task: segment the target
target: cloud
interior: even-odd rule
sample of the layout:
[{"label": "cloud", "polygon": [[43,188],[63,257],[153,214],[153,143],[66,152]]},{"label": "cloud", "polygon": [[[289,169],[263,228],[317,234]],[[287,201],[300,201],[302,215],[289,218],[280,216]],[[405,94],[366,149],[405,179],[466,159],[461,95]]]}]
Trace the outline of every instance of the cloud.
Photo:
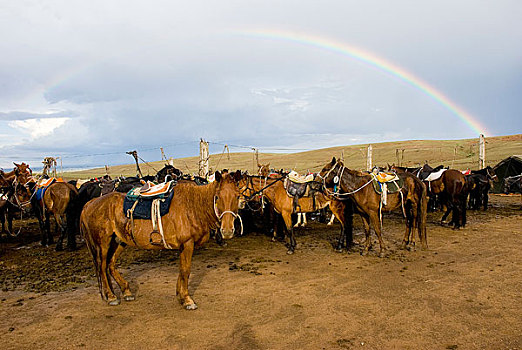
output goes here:
[{"label": "cloud", "polygon": [[8,123],[8,125],[16,129],[20,130],[29,135],[34,139],[35,139],[52,134],[54,130],[61,126],[71,118],[61,117],[63,118],[40,118],[20,120],[15,120]]},{"label": "cloud", "polygon": [[53,118],[51,119],[62,118],[70,118],[76,116],[76,113],[71,111],[42,113],[35,112],[15,111],[9,112],[0,112],[0,120],[7,121],[23,120],[34,119],[40,119],[38,120]]}]

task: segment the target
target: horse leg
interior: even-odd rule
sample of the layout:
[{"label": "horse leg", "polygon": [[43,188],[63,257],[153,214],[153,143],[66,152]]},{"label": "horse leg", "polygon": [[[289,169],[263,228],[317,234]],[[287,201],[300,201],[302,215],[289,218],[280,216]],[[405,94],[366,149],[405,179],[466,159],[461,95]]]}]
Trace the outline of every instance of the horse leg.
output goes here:
[{"label": "horse leg", "polygon": [[[460,221],[461,227],[465,227],[466,225],[467,218],[466,215],[466,197],[464,197],[461,202],[461,206]],[[480,207],[480,204],[479,205]]]},{"label": "horse leg", "polygon": [[349,249],[351,245],[352,242],[348,240],[348,234],[345,230],[345,223],[344,212],[340,210],[337,209],[340,209],[334,206],[331,206],[332,214],[333,218],[337,217],[341,224],[341,228],[340,233],[338,240],[337,246],[335,250],[338,252],[342,252],[345,245],[345,239],[346,241],[346,248]]},{"label": "horse leg", "polygon": [[65,238],[66,233],[66,229],[63,224],[63,219],[61,215],[59,214],[54,214],[55,222],[55,231],[60,233],[58,241],[56,247],[56,251],[63,251],[63,242]]},{"label": "horse leg", "polygon": [[460,218],[462,206],[462,202],[457,198],[453,204],[453,212],[452,219],[451,223],[453,224],[453,228],[456,229],[460,228],[460,223],[461,218]]},{"label": "horse leg", "polygon": [[102,291],[102,297],[107,301],[109,305],[114,306],[119,305],[120,303],[115,294],[112,288],[112,284],[109,278],[109,270],[108,272],[110,256],[109,252],[112,236],[108,237],[101,238],[100,248],[99,255],[100,253],[100,258],[99,273],[101,281]]},{"label": "horse leg", "polygon": [[110,256],[109,270],[111,275],[117,283],[120,288],[122,292],[122,296],[125,301],[132,301],[136,299],[130,290],[129,284],[123,277],[116,268],[116,262],[125,247],[124,243],[118,244],[115,240],[111,240],[111,250],[108,252],[111,253],[112,251],[112,256]]},{"label": "horse leg", "polygon": [[47,237],[43,239],[47,242],[46,243],[45,245],[49,245],[53,243],[53,237],[51,233],[50,226],[50,215],[48,211],[46,211],[44,215],[44,235]]},{"label": "horse leg", "polygon": [[191,263],[194,247],[194,241],[191,239],[183,244],[183,250],[180,255],[180,271],[177,282],[176,293],[182,304],[184,308],[188,310],[192,310],[197,309],[197,305],[190,296],[188,290],[188,282],[191,270]]},{"label": "horse leg", "polygon": [[76,214],[69,209],[66,213],[66,228],[65,228],[67,235],[67,250],[69,251],[73,251],[77,249],[76,240],[76,235],[77,229],[76,225],[77,221],[76,218]]},{"label": "horse leg", "polygon": [[302,227],[306,227],[307,223],[306,213],[302,213],[302,217],[303,221],[302,223]]},{"label": "horse leg", "polygon": [[372,246],[371,237],[370,238],[371,232],[370,221],[369,216],[365,214],[361,214],[361,218],[363,223],[365,234],[365,245],[363,250],[360,255],[367,255]]},{"label": "horse leg", "polygon": [[403,249],[412,248],[408,246],[411,244],[412,238],[411,240],[411,236],[412,216],[413,218],[412,211],[412,203],[409,199],[405,204],[405,211],[406,215],[405,222],[405,231],[402,244],[401,247]]},{"label": "horse leg", "polygon": [[385,246],[382,236],[382,230],[381,223],[379,217],[378,211],[376,211],[369,214],[370,222],[371,225],[373,226],[379,241],[380,248],[379,257],[383,257],[384,256]]},{"label": "horse leg", "polygon": [[287,254],[293,254],[295,250],[296,246],[296,243],[294,235],[294,231],[292,225],[291,212],[283,212],[282,214],[289,237],[289,245],[288,249]]},{"label": "horse leg", "polygon": [[442,217],[440,222],[441,226],[445,224],[447,222],[445,221],[448,216],[453,209],[453,205],[449,200],[446,204],[446,210]]},{"label": "horse leg", "polygon": [[292,226],[295,228],[296,228],[300,226],[302,221],[301,218],[302,220],[302,216],[303,214],[301,213],[297,213],[297,221],[295,225]]}]

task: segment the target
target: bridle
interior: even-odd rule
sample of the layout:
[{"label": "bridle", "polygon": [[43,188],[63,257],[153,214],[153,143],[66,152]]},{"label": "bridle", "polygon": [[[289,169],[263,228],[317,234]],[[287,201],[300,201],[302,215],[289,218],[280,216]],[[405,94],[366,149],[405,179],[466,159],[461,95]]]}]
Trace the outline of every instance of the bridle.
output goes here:
[{"label": "bridle", "polygon": [[[340,165],[338,161],[326,174],[324,177],[319,174],[317,176],[322,179],[323,187],[324,190],[327,194],[336,198],[342,198],[354,194],[362,189],[368,185],[373,182],[373,177],[367,182],[360,187],[352,191],[342,193],[340,192],[341,182],[345,169],[348,169],[344,165]],[[326,180],[338,165],[340,167],[336,175],[333,179],[334,185],[334,192],[327,188],[326,184]]]},{"label": "bridle", "polygon": [[[250,175],[247,176],[246,185],[245,189],[242,190],[241,194],[247,202],[253,199],[256,195],[260,194],[260,197],[264,196],[263,195],[264,190],[274,185],[278,182],[284,180],[286,177],[286,173],[285,175],[281,175],[281,177],[268,184],[266,184],[267,180],[267,178],[262,176]],[[266,185],[261,188],[260,190],[256,191],[253,182],[253,178],[257,178],[262,179],[264,180]],[[244,194],[248,191],[252,191],[253,193],[249,195]],[[251,185],[251,187],[248,186]]]},{"label": "bridle", "polygon": [[227,213],[232,215],[235,219],[238,218],[239,218],[240,223],[241,227],[240,237],[241,236],[243,235],[243,225],[241,216],[237,213],[234,212],[230,210],[226,210],[222,212],[219,214],[216,203],[217,203],[218,196],[216,195],[215,194],[213,202],[214,212],[219,221],[221,221],[224,215],[227,214]]}]

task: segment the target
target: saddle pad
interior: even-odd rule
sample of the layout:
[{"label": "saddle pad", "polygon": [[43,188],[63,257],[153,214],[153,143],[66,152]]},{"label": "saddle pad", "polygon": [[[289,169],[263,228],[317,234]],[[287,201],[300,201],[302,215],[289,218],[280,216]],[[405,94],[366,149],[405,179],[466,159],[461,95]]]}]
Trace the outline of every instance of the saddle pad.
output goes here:
[{"label": "saddle pad", "polygon": [[314,180],[314,175],[312,174],[310,174],[306,176],[302,176],[297,173],[298,172],[292,171],[288,174],[288,178],[291,182],[298,183],[305,183],[310,182]]},{"label": "saddle pad", "polygon": [[47,188],[48,187],[41,187],[39,188],[38,188],[35,195],[37,200],[40,201],[42,200],[44,195]]},{"label": "saddle pad", "polygon": [[49,186],[56,181],[56,178],[49,178],[47,179],[41,179],[37,182],[37,186],[41,188],[45,188]]},{"label": "saddle pad", "polygon": [[377,179],[380,183],[390,182],[391,181],[395,181],[399,180],[399,177],[394,173],[390,173],[380,172],[376,175],[375,175]]},{"label": "saddle pad", "polygon": [[[387,193],[395,193],[400,191],[402,187],[403,183],[403,180],[397,176],[397,180],[394,180],[387,182],[386,181]],[[381,182],[377,181],[375,177],[374,176],[372,183],[374,189],[378,194],[382,194],[382,188],[383,184]]]},{"label": "saddle pad", "polygon": [[165,197],[172,188],[174,181],[169,181],[169,182],[156,185],[152,182],[148,182],[144,186],[135,188],[128,192],[127,196],[133,198],[131,197],[138,198],[136,197],[148,198]]},{"label": "saddle pad", "polygon": [[[139,201],[134,209],[133,216],[134,219],[151,219],[151,212],[152,204],[153,200],[160,197],[153,198],[139,197],[130,197],[127,194],[124,199],[123,206],[123,212],[127,217],[127,211],[133,207],[135,202]],[[163,216],[169,212],[170,204],[172,200],[174,191],[171,191],[169,195],[165,198],[160,198],[160,215]],[[133,191],[132,189],[128,194]]]},{"label": "saddle pad", "polygon": [[442,175],[447,169],[442,169],[440,170],[432,173],[423,181],[433,181],[439,179]]}]

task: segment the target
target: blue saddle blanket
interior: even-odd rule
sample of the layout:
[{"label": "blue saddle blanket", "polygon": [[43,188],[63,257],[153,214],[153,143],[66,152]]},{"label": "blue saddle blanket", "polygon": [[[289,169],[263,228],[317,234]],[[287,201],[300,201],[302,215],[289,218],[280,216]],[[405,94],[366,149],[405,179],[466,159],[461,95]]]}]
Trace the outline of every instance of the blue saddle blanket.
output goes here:
[{"label": "blue saddle blanket", "polygon": [[153,200],[159,198],[160,200],[160,215],[162,216],[166,215],[169,211],[170,204],[172,200],[174,191],[172,189],[167,196],[160,196],[156,198],[152,198],[136,197],[131,194],[132,190],[124,197],[123,210],[125,215],[127,215],[128,210],[132,208],[135,202],[139,201],[134,209],[133,216],[134,219],[151,219],[151,214],[152,204]]},{"label": "blue saddle blanket", "polygon": [[36,194],[36,198],[39,202],[40,201],[43,199],[45,192],[47,188],[48,187],[44,187],[42,188],[38,188]]}]

